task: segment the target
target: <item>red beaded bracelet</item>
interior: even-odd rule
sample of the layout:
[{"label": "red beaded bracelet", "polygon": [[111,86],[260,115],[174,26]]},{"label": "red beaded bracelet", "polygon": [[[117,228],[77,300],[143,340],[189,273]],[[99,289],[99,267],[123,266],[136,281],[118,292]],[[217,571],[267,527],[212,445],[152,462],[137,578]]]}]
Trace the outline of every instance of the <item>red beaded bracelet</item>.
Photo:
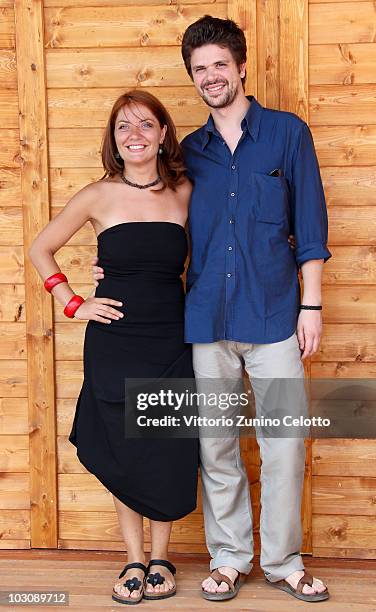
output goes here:
[{"label": "red beaded bracelet", "polygon": [[80,306],[85,300],[81,296],[77,295],[73,295],[71,299],[69,300],[64,309],[64,313],[67,317],[72,318],[73,318],[75,313]]},{"label": "red beaded bracelet", "polygon": [[58,284],[62,282],[68,282],[68,280],[66,276],[62,273],[56,273],[48,277],[44,282],[44,286],[46,290],[50,293],[53,288]]}]

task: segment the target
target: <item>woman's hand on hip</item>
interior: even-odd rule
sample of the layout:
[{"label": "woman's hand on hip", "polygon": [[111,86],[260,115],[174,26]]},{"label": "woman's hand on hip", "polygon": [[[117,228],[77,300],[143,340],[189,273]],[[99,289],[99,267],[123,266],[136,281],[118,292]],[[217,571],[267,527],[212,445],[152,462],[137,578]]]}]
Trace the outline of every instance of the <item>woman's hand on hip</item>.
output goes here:
[{"label": "woman's hand on hip", "polygon": [[88,297],[79,307],[76,311],[74,316],[76,319],[87,320],[92,320],[108,324],[113,320],[118,320],[124,316],[123,313],[111,306],[122,306],[122,302],[107,298]]}]

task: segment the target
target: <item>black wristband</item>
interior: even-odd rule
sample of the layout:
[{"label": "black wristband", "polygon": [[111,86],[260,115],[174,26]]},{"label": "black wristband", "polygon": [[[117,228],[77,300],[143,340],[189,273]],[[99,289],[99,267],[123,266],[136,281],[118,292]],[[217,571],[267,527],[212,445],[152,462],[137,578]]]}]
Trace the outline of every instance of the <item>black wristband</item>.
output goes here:
[{"label": "black wristband", "polygon": [[322,310],[322,306],[321,305],[317,306],[304,305],[300,305],[300,309],[303,310]]}]

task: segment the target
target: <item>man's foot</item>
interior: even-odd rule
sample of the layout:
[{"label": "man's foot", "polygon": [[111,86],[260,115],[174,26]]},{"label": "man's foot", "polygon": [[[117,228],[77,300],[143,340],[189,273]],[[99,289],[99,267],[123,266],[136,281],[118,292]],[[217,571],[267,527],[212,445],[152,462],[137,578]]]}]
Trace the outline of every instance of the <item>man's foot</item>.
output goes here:
[{"label": "man's foot", "polygon": [[149,574],[160,574],[160,576],[165,578],[165,581],[161,584],[157,584],[154,586],[147,581],[146,580],[145,587],[145,592],[147,595],[167,593],[167,592],[172,590],[175,586],[175,581],[173,576],[171,572],[165,567],[161,565],[154,564],[149,570]]},{"label": "man's foot", "polygon": [[[134,599],[138,599],[140,596],[142,591],[142,587],[145,575],[144,571],[142,569],[134,568],[129,568],[124,575],[114,586],[114,591],[119,595],[125,598]],[[128,581],[134,578],[135,577],[140,581],[139,588],[131,591],[123,585]],[[127,584],[130,586],[130,583]]]},{"label": "man's foot", "polygon": [[[229,591],[229,585],[225,582],[221,582],[219,586],[211,577],[207,577],[202,583],[202,587],[206,592],[213,593],[221,593]],[[234,583],[239,573],[237,570],[228,566],[222,566],[218,568],[219,572],[230,578],[230,580]]]},{"label": "man's foot", "polygon": [[[312,587],[306,584],[305,584],[303,588],[302,593],[308,595],[312,595],[316,593],[320,593],[324,592],[327,587],[322,581],[314,577],[313,578]],[[295,590],[300,579],[305,573],[301,570],[294,572],[284,579],[289,583]]]}]

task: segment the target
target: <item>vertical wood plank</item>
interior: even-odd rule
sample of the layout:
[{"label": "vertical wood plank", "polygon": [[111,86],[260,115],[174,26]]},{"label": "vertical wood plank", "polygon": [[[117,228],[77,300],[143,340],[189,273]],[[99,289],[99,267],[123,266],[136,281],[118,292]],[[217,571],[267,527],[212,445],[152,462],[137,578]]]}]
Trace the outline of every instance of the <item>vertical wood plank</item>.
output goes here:
[{"label": "vertical wood plank", "polygon": [[[295,113],[308,123],[308,0],[296,0],[292,1],[280,0],[280,25],[279,70],[280,109]],[[306,440],[306,463],[302,505],[303,527],[303,552],[312,552],[312,440]],[[304,365],[306,379],[311,379],[311,364],[309,359]]]},{"label": "vertical wood plank", "polygon": [[[54,373],[52,319],[52,303],[50,297],[43,289],[39,278],[27,256],[25,260],[25,278],[27,326],[28,380],[29,406],[30,448],[31,541],[31,546],[35,548],[57,548],[57,479],[56,475]],[[24,248],[26,254],[35,236],[49,221],[46,91],[43,39],[43,0],[15,0],[16,48],[19,101],[19,120],[22,163],[21,184],[21,196],[23,211]]]},{"label": "vertical wood plank", "polygon": [[280,94],[279,79],[279,42],[280,38],[279,13],[280,0],[259,0],[257,4],[257,43],[258,85],[258,101],[263,105],[270,108],[279,109],[280,105],[279,94]]},{"label": "vertical wood plank", "polygon": [[281,0],[280,5],[280,101],[281,109],[295,113],[301,117],[304,121],[308,122],[308,0],[297,0],[291,1]]},{"label": "vertical wood plank", "polygon": [[257,61],[257,18],[256,14],[257,8],[257,0],[228,0],[228,17],[237,23],[240,28],[244,31],[247,44],[247,54],[245,91],[247,95],[254,94],[257,98],[257,72],[258,68]]}]

